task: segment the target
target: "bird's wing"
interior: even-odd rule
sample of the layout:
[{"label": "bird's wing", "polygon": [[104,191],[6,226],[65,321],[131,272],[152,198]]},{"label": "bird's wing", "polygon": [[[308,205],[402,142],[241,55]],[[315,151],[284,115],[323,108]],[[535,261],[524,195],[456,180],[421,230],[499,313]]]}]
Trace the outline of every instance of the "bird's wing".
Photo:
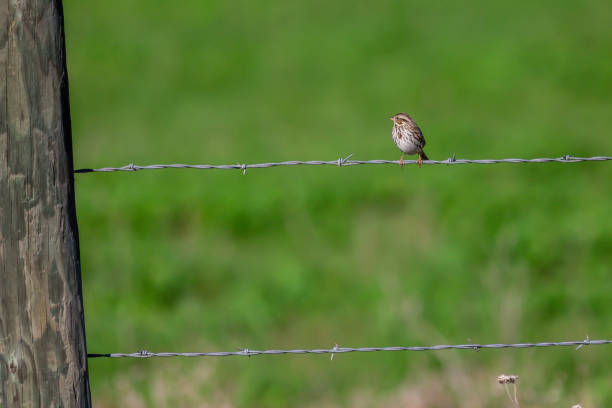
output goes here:
[{"label": "bird's wing", "polygon": [[417,139],[421,149],[426,145],[426,143],[425,139],[421,130],[417,124],[413,122],[411,125],[411,129],[416,136],[416,140]]}]

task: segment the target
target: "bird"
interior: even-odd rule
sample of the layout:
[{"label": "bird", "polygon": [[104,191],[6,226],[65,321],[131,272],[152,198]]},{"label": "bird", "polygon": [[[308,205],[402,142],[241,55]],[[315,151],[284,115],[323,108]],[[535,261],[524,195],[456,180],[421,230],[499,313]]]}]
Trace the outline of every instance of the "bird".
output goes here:
[{"label": "bird", "polygon": [[421,130],[414,120],[407,113],[399,113],[389,118],[394,122],[392,133],[392,138],[397,147],[403,152],[399,163],[402,168],[404,164],[404,155],[418,154],[417,164],[421,168],[423,160],[429,160],[423,149],[426,144],[426,142]]}]

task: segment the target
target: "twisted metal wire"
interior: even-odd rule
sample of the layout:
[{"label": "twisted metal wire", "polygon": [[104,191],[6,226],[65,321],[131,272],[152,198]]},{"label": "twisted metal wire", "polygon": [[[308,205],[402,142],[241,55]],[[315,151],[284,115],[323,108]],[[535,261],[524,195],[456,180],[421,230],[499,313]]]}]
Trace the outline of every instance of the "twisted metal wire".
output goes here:
[{"label": "twisted metal wire", "polygon": [[337,353],[360,352],[395,351],[425,351],[455,349],[464,349],[477,351],[484,349],[521,348],[548,347],[559,347],[576,346],[576,350],[588,345],[595,345],[612,344],[612,340],[590,340],[587,336],[586,340],[578,341],[554,342],[526,343],[504,344],[472,344],[450,345],[419,346],[405,347],[401,346],[395,347],[363,347],[359,348],[339,347],[337,345],[330,349],[302,349],[280,350],[251,350],[247,348],[241,349],[237,351],[223,352],[195,352],[189,353],[167,352],[156,353],[143,350],[133,353],[88,354],[88,358],[98,358],[102,357],[115,358],[126,358],[175,357],[208,357],[231,356],[245,356],[283,354],[331,354],[331,360]]},{"label": "twisted metal wire", "polygon": [[[388,164],[399,165],[399,160],[348,160],[353,156],[351,155],[331,161],[289,161],[269,163],[241,164],[212,165],[206,164],[197,164],[193,165],[183,164],[157,164],[141,166],[131,163],[123,167],[87,168],[74,170],[76,173],[131,171],[176,168],[201,169],[240,170],[245,174],[247,169],[283,166],[310,165],[316,165],[349,166],[371,164]],[[551,162],[566,163],[573,163],[589,161],[608,161],[612,160],[612,156],[577,157],[569,155],[565,155],[558,158],[541,158],[527,159],[515,158],[493,159],[457,159],[454,155],[445,160],[424,160],[423,164],[430,165],[483,164],[510,163],[547,163]],[[417,160],[405,160],[404,164],[416,164]]]}]

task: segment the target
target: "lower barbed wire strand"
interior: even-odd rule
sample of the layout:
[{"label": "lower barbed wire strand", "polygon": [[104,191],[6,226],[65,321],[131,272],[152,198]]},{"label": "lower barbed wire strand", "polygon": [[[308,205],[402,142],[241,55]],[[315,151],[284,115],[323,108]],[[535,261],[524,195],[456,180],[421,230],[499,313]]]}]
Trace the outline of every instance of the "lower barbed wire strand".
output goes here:
[{"label": "lower barbed wire strand", "polygon": [[[119,167],[89,168],[77,169],[75,173],[130,171],[166,169],[210,169],[233,170],[238,169],[244,171],[255,168],[266,168],[282,166],[315,165],[329,165],[337,167],[360,165],[391,164],[396,165],[400,164],[398,160],[359,160],[337,159],[329,161],[288,161],[267,163],[219,165],[199,164],[190,165],[188,164],[157,164],[141,166],[131,163],[125,166]],[[475,164],[518,163],[548,163],[552,162],[563,163],[572,163],[594,161],[608,161],[612,160],[612,156],[577,157],[567,155],[557,158],[540,158],[528,159],[514,158],[492,159],[458,159],[451,157],[445,160],[424,160],[422,165],[442,165]],[[403,164],[416,164],[417,160],[405,160]]]},{"label": "lower barbed wire strand", "polygon": [[587,340],[577,341],[555,342],[525,343],[503,344],[471,344],[449,345],[419,346],[403,347],[405,346],[383,347],[363,347],[359,348],[339,347],[335,347],[328,349],[322,349],[258,350],[243,349],[238,351],[222,352],[187,352],[183,353],[175,352],[165,352],[155,353],[144,350],[134,353],[108,353],[104,354],[94,353],[88,354],[88,358],[99,358],[103,357],[114,358],[121,358],[125,357],[132,358],[166,357],[204,357],[227,356],[242,356],[294,354],[335,354],[353,352],[401,351],[427,351],[457,349],[473,350],[490,349],[519,348],[550,347],[561,347],[578,346],[577,349],[583,346],[612,344],[612,340],[589,340],[587,336]]}]

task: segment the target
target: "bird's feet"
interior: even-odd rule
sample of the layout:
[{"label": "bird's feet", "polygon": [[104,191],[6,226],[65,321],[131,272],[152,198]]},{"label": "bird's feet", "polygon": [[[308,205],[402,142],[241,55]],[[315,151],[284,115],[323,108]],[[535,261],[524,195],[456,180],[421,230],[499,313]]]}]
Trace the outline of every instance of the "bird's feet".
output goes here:
[{"label": "bird's feet", "polygon": [[417,164],[419,168],[421,168],[423,163],[423,161],[421,155],[419,155],[417,160]]},{"label": "bird's feet", "polygon": [[403,169],[404,163],[404,155],[402,155],[399,162],[400,167],[402,167]]}]

